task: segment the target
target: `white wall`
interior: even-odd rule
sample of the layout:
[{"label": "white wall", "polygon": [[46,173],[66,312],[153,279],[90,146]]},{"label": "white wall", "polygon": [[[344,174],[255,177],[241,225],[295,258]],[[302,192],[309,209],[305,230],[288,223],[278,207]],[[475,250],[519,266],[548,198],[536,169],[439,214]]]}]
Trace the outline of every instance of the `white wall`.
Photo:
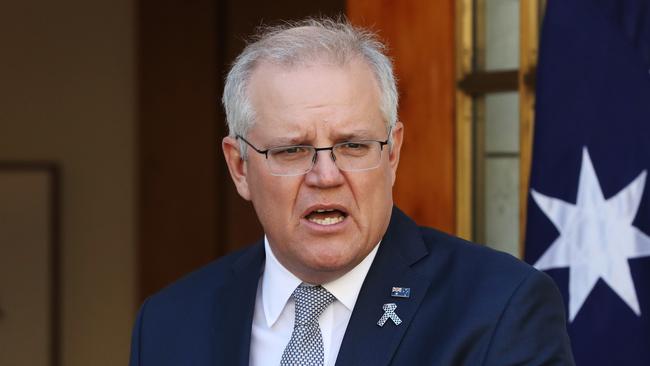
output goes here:
[{"label": "white wall", "polygon": [[135,308],[135,182],[135,68],[134,23],[135,3],[128,0],[58,0],[4,1],[0,7],[0,160],[51,160],[59,162],[62,169],[62,249],[61,258],[62,366],[122,365],[127,364],[130,332]]}]

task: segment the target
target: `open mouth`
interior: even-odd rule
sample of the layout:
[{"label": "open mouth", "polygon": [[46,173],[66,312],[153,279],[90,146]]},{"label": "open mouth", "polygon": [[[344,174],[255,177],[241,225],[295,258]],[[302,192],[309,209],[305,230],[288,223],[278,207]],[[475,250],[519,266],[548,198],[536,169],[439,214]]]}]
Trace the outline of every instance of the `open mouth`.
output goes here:
[{"label": "open mouth", "polygon": [[326,226],[333,225],[337,224],[341,222],[347,217],[347,213],[341,210],[332,208],[330,209],[316,209],[308,213],[305,217],[308,221],[321,225]]}]

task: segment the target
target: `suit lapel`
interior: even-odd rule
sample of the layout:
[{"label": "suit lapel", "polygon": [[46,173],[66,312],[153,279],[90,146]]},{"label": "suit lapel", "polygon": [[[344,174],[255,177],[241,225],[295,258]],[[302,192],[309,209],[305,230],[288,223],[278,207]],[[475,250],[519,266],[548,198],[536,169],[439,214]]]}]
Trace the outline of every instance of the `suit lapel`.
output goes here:
[{"label": "suit lapel", "polygon": [[[345,334],[337,359],[336,365],[388,365],[419,307],[429,286],[431,279],[413,270],[410,266],[428,254],[420,235],[417,225],[399,210],[394,208],[388,230],[383,239],[376,257],[365,279]],[[389,319],[382,328],[376,323],[384,313],[382,306],[387,303],[394,303],[398,306],[395,311],[402,321],[401,325],[396,325]],[[410,287],[410,298],[391,298],[391,287]]]},{"label": "suit lapel", "polygon": [[215,325],[214,329],[216,344],[216,365],[248,365],[252,324],[258,283],[264,260],[263,242],[258,242],[232,265],[232,278],[223,286],[219,288],[215,303]]}]

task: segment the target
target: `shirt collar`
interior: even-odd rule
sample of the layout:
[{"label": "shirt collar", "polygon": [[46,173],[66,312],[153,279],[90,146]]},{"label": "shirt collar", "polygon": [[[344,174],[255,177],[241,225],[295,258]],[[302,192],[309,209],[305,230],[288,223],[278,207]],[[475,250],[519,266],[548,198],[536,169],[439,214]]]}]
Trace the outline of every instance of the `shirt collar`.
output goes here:
[{"label": "shirt collar", "polygon": [[[303,281],[298,278],[281,264],[274,255],[266,236],[265,235],[264,242],[266,257],[262,279],[262,300],[264,313],[268,327],[273,326],[281,314],[296,287],[300,285]],[[322,285],[327,290],[350,311],[354,308],[357,298],[364,280],[377,252],[379,246],[379,242],[368,255],[356,266],[338,279]]]}]

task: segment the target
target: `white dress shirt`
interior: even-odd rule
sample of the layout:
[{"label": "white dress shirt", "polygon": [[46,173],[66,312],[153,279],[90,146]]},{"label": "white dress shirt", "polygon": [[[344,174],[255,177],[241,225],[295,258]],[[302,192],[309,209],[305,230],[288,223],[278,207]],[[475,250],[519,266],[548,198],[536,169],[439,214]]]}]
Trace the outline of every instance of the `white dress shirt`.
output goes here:
[{"label": "white dress shirt", "polygon": [[[250,362],[251,366],[279,365],[285,348],[291,337],[294,325],[295,302],[291,296],[295,288],[303,282],[281,264],[274,255],[265,236],[265,247],[266,259],[263,272],[258,284],[251,335]],[[319,319],[319,326],[323,337],[324,351],[324,366],[335,364],[341,344],[361,287],[379,247],[379,242],[368,255],[357,266],[341,277],[329,283],[322,284],[336,299],[321,315]]]}]

